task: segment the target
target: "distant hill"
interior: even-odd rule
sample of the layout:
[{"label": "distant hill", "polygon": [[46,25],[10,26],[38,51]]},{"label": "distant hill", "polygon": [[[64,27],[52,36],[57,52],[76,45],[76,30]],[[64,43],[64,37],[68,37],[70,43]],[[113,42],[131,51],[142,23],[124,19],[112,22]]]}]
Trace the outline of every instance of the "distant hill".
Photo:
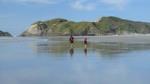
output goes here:
[{"label": "distant hill", "polygon": [[116,35],[131,34],[135,33],[140,34],[146,34],[150,33],[150,23],[144,22],[139,22],[123,19],[117,17],[111,16],[107,17],[102,17],[99,21],[95,22],[77,22],[71,21],[64,19],[59,18],[46,21],[39,21],[32,24],[26,31],[21,34],[21,36],[59,36],[59,35],[63,36],[70,35],[70,34],[78,36],[87,35],[97,36],[98,35]]},{"label": "distant hill", "polygon": [[0,31],[0,36],[12,36],[10,33],[6,32]]}]

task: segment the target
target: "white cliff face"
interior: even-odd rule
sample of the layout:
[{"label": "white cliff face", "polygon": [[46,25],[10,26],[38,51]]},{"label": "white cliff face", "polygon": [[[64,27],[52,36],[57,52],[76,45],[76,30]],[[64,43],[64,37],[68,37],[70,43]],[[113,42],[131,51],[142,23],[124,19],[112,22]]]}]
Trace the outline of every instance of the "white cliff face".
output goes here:
[{"label": "white cliff face", "polygon": [[29,33],[33,35],[41,35],[42,31],[43,30],[40,30],[38,25],[36,24],[32,25],[31,26],[27,31]]},{"label": "white cliff face", "polygon": [[36,23],[38,24],[33,24],[24,32],[22,32],[24,33],[20,35],[22,36],[42,36],[46,34],[45,32],[47,29],[48,28],[46,24],[42,23]]}]

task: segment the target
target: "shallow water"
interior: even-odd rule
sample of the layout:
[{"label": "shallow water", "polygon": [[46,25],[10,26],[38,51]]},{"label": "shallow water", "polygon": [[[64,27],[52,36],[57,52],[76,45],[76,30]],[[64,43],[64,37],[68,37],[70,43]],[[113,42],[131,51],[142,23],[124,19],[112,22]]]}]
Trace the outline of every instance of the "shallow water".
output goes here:
[{"label": "shallow water", "polygon": [[[133,42],[130,38],[130,41],[123,42],[120,39],[120,42],[114,41],[119,39],[113,39],[113,41],[108,41],[104,42],[104,38],[96,37],[88,37],[89,42],[88,45],[88,50],[84,49],[83,43],[81,41],[84,37],[77,37],[74,45],[74,49],[70,48],[70,44],[68,42],[68,37],[51,37],[49,38],[0,38],[0,84],[149,84],[150,82],[150,43],[146,39],[146,43],[144,42],[139,43]],[[106,37],[109,38],[111,37]]]}]

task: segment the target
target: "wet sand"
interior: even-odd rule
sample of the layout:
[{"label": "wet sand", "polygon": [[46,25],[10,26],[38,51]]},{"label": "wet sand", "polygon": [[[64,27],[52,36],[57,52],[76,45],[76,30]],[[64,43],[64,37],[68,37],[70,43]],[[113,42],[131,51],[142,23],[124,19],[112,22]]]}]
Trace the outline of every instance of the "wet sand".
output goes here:
[{"label": "wet sand", "polygon": [[[76,42],[77,41],[83,41],[85,37],[89,38],[88,39],[88,42],[99,42],[104,43],[102,42],[115,43],[127,43],[131,44],[129,43],[134,44],[150,44],[150,34],[136,34],[134,35],[115,35],[101,36],[74,36]],[[34,40],[32,39],[36,40],[40,38],[40,39],[42,38],[44,42],[45,41],[49,40],[55,40],[56,37],[57,39],[60,38],[59,40],[64,41],[68,41],[69,36],[53,36],[51,37],[52,36],[48,37],[0,37],[1,42],[3,39],[3,41],[6,40],[4,41],[8,40],[12,40],[10,39],[15,40],[25,39],[28,40]]]},{"label": "wet sand", "polygon": [[[150,42],[150,35],[149,34],[147,35],[119,35],[105,36],[87,36],[88,37],[88,41],[91,42],[110,42],[117,43],[115,42],[120,43],[131,43],[135,44],[133,43],[138,44],[136,43],[143,44],[149,44]],[[75,38],[79,39],[77,40],[84,40],[82,39],[86,36],[80,36]]]}]

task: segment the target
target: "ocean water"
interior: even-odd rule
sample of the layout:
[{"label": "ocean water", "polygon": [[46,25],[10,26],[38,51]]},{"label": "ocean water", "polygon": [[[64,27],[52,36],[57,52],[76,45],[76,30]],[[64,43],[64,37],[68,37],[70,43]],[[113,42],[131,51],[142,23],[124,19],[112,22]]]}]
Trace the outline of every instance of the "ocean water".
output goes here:
[{"label": "ocean water", "polygon": [[150,37],[143,38],[137,37],[138,38],[130,37],[117,38],[115,37],[88,37],[88,48],[84,50],[84,46],[82,41],[84,37],[75,37],[75,42],[73,46],[75,48],[70,48],[70,45],[68,41],[68,37],[60,37],[38,38],[0,38],[0,84],[149,84],[150,82],[150,43],[149,41]]}]

